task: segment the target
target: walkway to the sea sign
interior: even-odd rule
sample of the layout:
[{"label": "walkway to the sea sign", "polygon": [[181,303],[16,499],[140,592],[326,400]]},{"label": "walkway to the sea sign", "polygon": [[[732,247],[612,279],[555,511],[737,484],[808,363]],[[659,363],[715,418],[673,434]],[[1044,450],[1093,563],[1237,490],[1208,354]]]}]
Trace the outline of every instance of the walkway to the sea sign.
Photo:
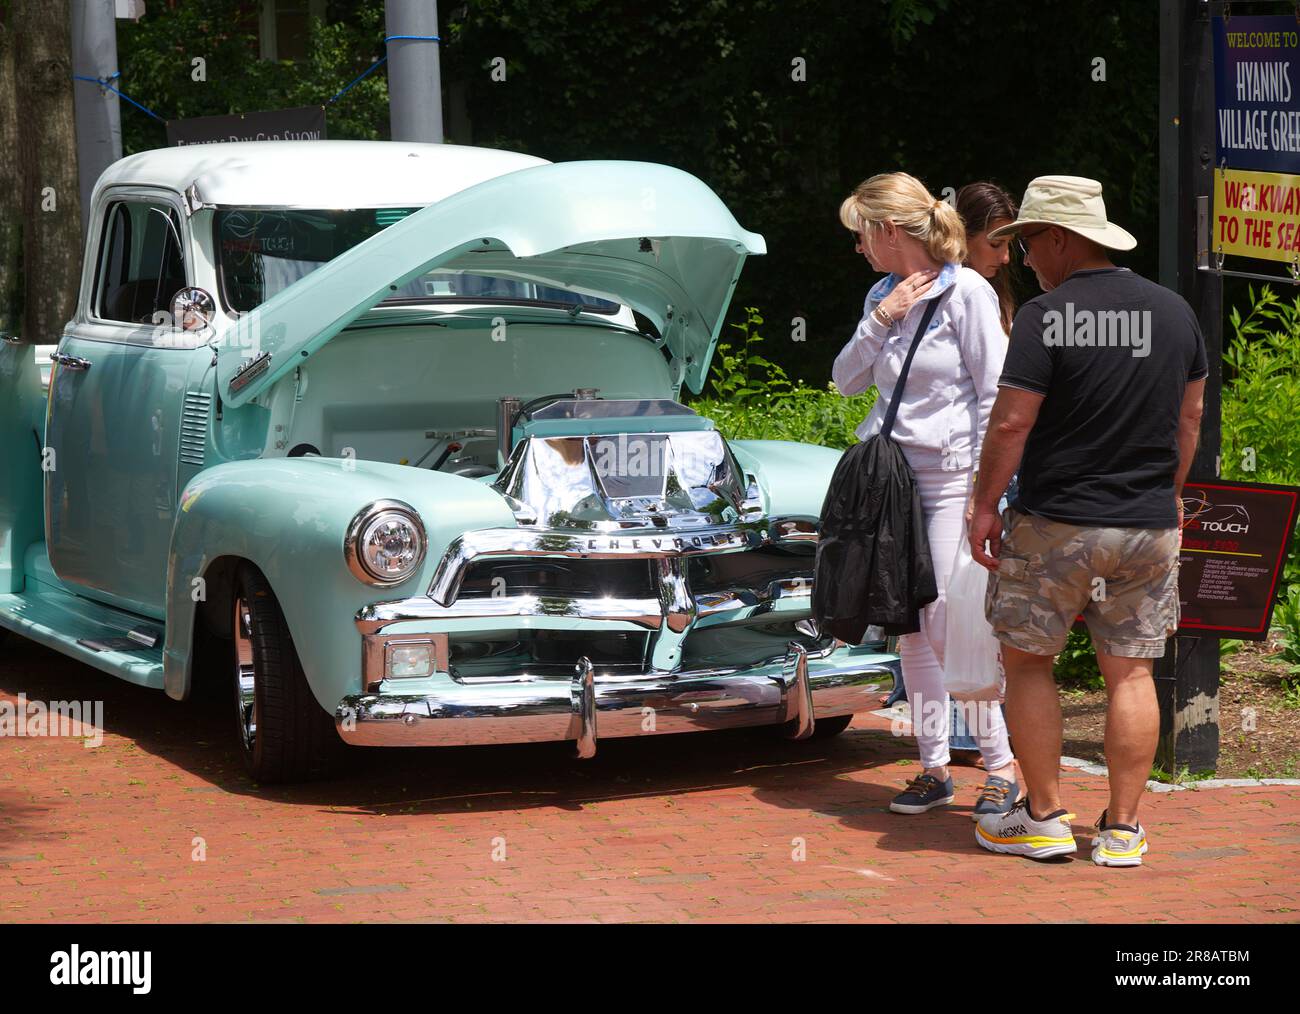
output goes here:
[{"label": "walkway to the sea sign", "polygon": [[0,654],[0,700],[103,700],[106,729],[101,747],[87,749],[76,739],[0,739],[0,921],[507,921],[1282,921],[1300,921],[1300,785],[1150,793],[1144,805],[1153,843],[1145,866],[1135,870],[1098,869],[1088,860],[1089,826],[1105,803],[1104,780],[1081,771],[1066,775],[1067,803],[1079,814],[1077,858],[1043,863],[989,855],[975,845],[969,812],[980,772],[956,767],[958,805],[915,818],[889,814],[887,801],[918,768],[910,740],[893,738],[882,720],[864,716],[846,735],[822,745],[769,744],[747,733],[604,743],[595,762],[567,761],[561,747],[472,748],[451,752],[358,751],[356,775],[335,783],[283,789],[257,789],[245,778],[232,749],[227,710],[174,704],[157,693],[133,688],[21,640],[10,639]]}]

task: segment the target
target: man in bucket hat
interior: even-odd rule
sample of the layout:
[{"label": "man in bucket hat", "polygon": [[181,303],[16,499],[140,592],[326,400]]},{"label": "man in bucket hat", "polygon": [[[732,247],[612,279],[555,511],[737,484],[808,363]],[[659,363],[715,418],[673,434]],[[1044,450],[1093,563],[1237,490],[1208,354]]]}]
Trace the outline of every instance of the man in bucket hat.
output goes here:
[{"label": "man in bucket hat", "polygon": [[[1044,176],[1030,182],[1016,221],[989,235],[1014,234],[1044,293],[1024,305],[1016,316],[972,496],[970,534],[973,557],[991,570],[985,612],[1000,642],[1007,676],[1005,714],[1028,791],[1011,812],[984,816],[977,825],[976,841],[990,851],[1040,858],[1072,853],[1077,849],[1058,783],[1063,724],[1052,665],[1076,616],[1083,613],[1109,695],[1105,743],[1111,793],[1092,845],[1092,861],[1103,866],[1139,866],[1149,845],[1137,811],[1157,745],[1159,715],[1151,668],[1178,623],[1177,571],[1182,515],[1180,496],[1196,448],[1207,367],[1205,345],[1194,313],[1182,297],[1112,263],[1108,251],[1133,249],[1137,240],[1107,218],[1100,183],[1076,176]],[[997,500],[1018,467],[1019,491],[1002,518],[996,514]]]}]

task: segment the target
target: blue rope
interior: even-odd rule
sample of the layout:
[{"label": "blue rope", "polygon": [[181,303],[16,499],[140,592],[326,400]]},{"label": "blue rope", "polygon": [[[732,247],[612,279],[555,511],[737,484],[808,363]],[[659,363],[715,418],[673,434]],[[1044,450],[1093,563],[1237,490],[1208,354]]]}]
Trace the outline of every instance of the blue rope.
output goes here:
[{"label": "blue rope", "polygon": [[[120,70],[104,78],[98,78],[73,74],[72,79],[95,84],[101,88],[115,94],[159,122],[166,123],[165,119],[119,90],[108,84],[122,75]],[[388,60],[386,53],[330,99],[327,104],[331,104],[335,102],[376,69]],[[383,42],[385,46],[392,41],[441,41],[439,36],[394,35],[384,37]]]},{"label": "blue rope", "polygon": [[[387,58],[386,54],[371,65],[350,83],[328,100],[328,104],[332,104],[353,88],[357,84],[380,66],[386,62]],[[382,40],[385,46],[390,42],[398,40],[429,41],[441,42],[440,37],[436,36],[395,35],[386,37]]]},{"label": "blue rope", "polygon": [[102,89],[112,92],[129,103],[160,122],[166,123],[165,119],[117,89],[107,83],[119,77],[122,72],[118,71],[105,78],[97,78],[80,75],[72,75],[72,79],[97,84]]}]

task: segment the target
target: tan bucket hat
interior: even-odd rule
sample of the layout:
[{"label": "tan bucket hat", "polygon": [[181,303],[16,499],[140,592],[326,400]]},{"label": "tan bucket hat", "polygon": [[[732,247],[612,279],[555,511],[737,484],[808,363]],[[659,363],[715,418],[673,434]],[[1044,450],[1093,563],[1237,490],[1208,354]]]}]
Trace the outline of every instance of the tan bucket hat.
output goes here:
[{"label": "tan bucket hat", "polygon": [[1132,250],[1137,244],[1136,239],[1123,228],[1107,220],[1101,185],[1097,180],[1079,177],[1054,175],[1035,178],[1027,186],[1016,221],[989,232],[989,239],[1005,235],[1033,224],[1055,225],[1077,233],[1105,247],[1118,250]]}]

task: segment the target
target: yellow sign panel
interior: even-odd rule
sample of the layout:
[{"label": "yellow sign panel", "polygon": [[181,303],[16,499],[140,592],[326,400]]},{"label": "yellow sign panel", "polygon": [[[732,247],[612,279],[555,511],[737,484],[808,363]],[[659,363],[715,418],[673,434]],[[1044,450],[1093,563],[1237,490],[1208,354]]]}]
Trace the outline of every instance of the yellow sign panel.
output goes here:
[{"label": "yellow sign panel", "polygon": [[1213,254],[1228,254],[1300,264],[1300,176],[1227,169],[1215,171],[1214,217],[1210,249]]}]

